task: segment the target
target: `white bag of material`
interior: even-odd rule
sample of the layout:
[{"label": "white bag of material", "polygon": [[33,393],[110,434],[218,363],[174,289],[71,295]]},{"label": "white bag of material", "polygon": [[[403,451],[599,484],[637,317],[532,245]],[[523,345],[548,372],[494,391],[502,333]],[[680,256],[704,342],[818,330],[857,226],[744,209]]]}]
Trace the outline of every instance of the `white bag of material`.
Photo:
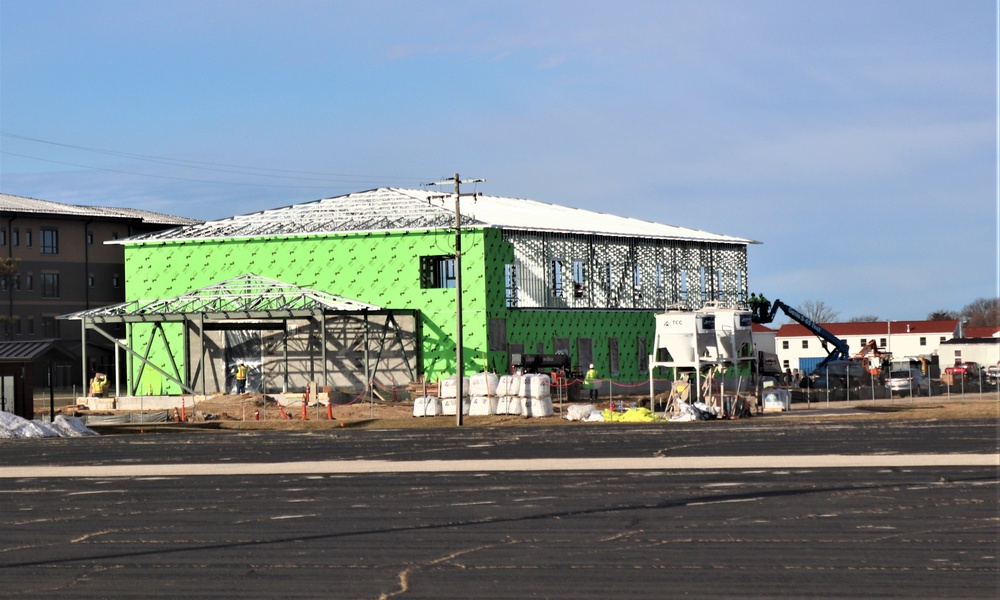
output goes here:
[{"label": "white bag of material", "polygon": [[[450,398],[445,398],[441,399],[442,415],[456,415],[458,399],[454,397]],[[462,400],[462,414],[467,415],[469,414],[471,406],[470,398],[466,396]]]},{"label": "white bag of material", "polygon": [[[455,376],[441,380],[439,383],[439,397],[443,399],[446,398],[455,398],[457,394],[457,380]],[[467,397],[470,396],[470,382],[469,378],[465,377],[462,380],[462,394]]]},{"label": "white bag of material", "polygon": [[500,396],[498,399],[495,414],[502,415],[518,415],[522,414],[523,400],[520,396]]},{"label": "white bag of material", "polygon": [[498,382],[496,390],[496,395],[503,397],[504,396],[518,396],[521,385],[521,376],[517,375],[503,375],[498,378]]},{"label": "white bag of material", "polygon": [[545,398],[551,396],[551,381],[548,375],[542,374],[530,374],[522,376],[521,383],[518,395],[525,398]]},{"label": "white bag of material", "polygon": [[486,372],[484,373],[476,373],[470,377],[470,396],[474,397],[479,396],[497,396],[497,389],[499,381],[499,377],[493,373]]},{"label": "white bag of material", "polygon": [[522,416],[535,418],[542,417],[552,417],[553,412],[551,396],[541,398],[525,398],[522,412]]},{"label": "white bag of material", "polygon": [[495,414],[498,398],[495,396],[490,397],[484,396],[473,396],[471,399],[469,413],[470,416],[487,416]]},{"label": "white bag of material", "polygon": [[587,419],[592,412],[596,411],[596,408],[593,404],[581,405],[574,404],[567,407],[567,411],[565,417],[567,420],[574,421],[583,421]]},{"label": "white bag of material", "polygon": [[415,397],[414,402],[413,417],[437,416],[442,414],[442,407],[439,398],[433,396]]}]

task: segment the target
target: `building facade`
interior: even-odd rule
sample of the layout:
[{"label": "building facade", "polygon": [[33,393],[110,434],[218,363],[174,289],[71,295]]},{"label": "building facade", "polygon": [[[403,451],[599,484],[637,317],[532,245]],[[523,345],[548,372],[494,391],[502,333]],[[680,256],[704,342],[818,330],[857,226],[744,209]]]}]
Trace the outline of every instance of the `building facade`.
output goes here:
[{"label": "building facade", "polygon": [[[835,323],[825,323],[821,326],[848,344],[854,354],[873,341],[880,351],[891,354],[895,359],[924,357],[937,364],[941,344],[959,335],[959,320],[930,321],[915,320],[911,321],[890,321]],[[785,324],[780,326],[775,337],[776,352],[783,369],[799,370],[809,373],[817,362],[826,357],[829,351],[823,348],[822,341],[800,324]]]},{"label": "building facade", "polygon": [[[81,329],[56,317],[67,313],[122,302],[126,296],[125,253],[120,245],[108,245],[109,241],[199,222],[195,220],[128,208],[78,206],[5,194],[0,195],[0,255],[14,270],[0,276],[0,297],[4,306],[0,311],[0,342],[31,342],[50,339],[63,350],[53,372],[54,386],[58,388],[70,386],[80,381],[82,366],[65,358],[66,354],[80,356]],[[87,340],[92,347],[90,370],[108,370],[113,362],[110,344],[98,339]],[[46,385],[47,364],[36,367],[36,385]]]},{"label": "building facade", "polygon": [[[402,377],[435,379],[456,373],[457,314],[461,314],[464,373],[488,370],[507,373],[512,353],[566,354],[575,366],[595,364],[604,375],[624,382],[647,379],[655,313],[672,304],[696,309],[709,300],[740,307],[747,301],[747,246],[751,240],[558,206],[524,199],[483,196],[461,200],[461,230],[457,230],[455,199],[422,190],[382,188],[124,239],[128,300],[170,298],[243,275],[254,275],[415,316],[409,335],[415,340],[415,371],[392,374],[394,384]],[[134,347],[149,347],[150,358],[162,364],[183,360],[155,341],[152,328],[135,322],[128,333]],[[324,371],[341,369],[337,361],[360,364],[359,350],[341,339],[326,346]],[[300,387],[316,372],[315,359],[292,368],[292,387]],[[191,333],[167,324],[162,332],[176,341]],[[457,306],[458,267],[462,284],[462,305]],[[172,384],[159,382],[165,394],[179,391]],[[230,365],[208,367],[224,371]]]}]

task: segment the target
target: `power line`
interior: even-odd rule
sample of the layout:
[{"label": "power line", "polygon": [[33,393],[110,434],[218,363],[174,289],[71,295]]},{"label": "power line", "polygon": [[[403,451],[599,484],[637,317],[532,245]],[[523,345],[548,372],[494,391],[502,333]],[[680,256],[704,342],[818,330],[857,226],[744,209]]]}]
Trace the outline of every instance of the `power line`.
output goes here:
[{"label": "power line", "polygon": [[[359,175],[292,170],[209,162],[150,155],[146,155],[58,142],[7,132],[0,132],[0,137],[20,140],[117,157],[188,168],[234,174],[308,181],[329,181],[341,183],[362,183],[368,181],[395,181],[405,183],[410,183],[421,180],[416,177],[411,178],[395,176]],[[163,178],[171,177],[147,175],[139,173],[62,162],[34,156],[5,152],[14,156],[84,168]],[[175,178],[181,180],[202,181],[182,178]],[[319,177],[302,177],[311,175]]]},{"label": "power line", "polygon": [[255,187],[310,189],[331,189],[330,186],[320,186],[316,185],[310,186],[303,185],[299,186],[271,184],[209,180],[150,174],[146,173],[142,173],[84,165],[48,159],[4,151],[0,151],[1,154],[56,164],[93,170],[137,176],[171,180],[224,185],[233,185]]}]

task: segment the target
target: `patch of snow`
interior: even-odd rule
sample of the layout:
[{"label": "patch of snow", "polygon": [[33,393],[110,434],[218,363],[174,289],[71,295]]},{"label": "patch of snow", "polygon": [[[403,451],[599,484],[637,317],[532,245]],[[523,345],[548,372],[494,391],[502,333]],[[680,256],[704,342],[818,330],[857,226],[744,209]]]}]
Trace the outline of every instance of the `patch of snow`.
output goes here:
[{"label": "patch of snow", "polygon": [[94,435],[99,435],[84,425],[80,419],[58,415],[52,423],[28,420],[8,412],[0,412],[0,438],[9,439],[18,438],[55,437],[78,437]]}]

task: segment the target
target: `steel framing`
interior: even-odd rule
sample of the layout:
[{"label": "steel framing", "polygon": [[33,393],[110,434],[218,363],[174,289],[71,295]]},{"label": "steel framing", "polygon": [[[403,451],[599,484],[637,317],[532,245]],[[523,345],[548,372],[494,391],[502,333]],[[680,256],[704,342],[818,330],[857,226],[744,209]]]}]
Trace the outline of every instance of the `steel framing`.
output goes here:
[{"label": "steel framing", "polygon": [[[205,331],[231,328],[254,329],[281,332],[283,372],[283,392],[288,389],[288,321],[304,320],[318,325],[322,333],[320,346],[323,384],[327,386],[327,320],[330,315],[361,314],[364,324],[363,342],[364,347],[366,379],[371,380],[368,358],[371,345],[368,329],[371,315],[383,315],[385,320],[381,327],[381,336],[377,338],[376,371],[389,335],[400,337],[400,328],[392,312],[375,305],[360,302],[254,275],[243,275],[172,298],[152,301],[135,301],[64,315],[60,319],[81,321],[82,337],[83,389],[87,389],[86,331],[93,330],[140,362],[139,372],[133,378],[129,394],[137,395],[142,369],[150,368],[177,385],[186,393],[193,394],[200,374],[202,394],[206,394]],[[163,328],[164,323],[183,323],[183,355],[188,356],[191,330],[197,328],[199,373],[191,373],[189,361],[185,360],[185,373],[181,373],[175,360],[175,353]],[[134,350],[131,327],[136,324],[148,324],[153,328],[142,354]],[[161,339],[169,357],[171,372],[150,361],[150,353],[157,335]],[[100,325],[124,322],[129,329],[127,341],[123,343],[104,331]],[[406,367],[412,373],[414,368],[404,356]]]}]

